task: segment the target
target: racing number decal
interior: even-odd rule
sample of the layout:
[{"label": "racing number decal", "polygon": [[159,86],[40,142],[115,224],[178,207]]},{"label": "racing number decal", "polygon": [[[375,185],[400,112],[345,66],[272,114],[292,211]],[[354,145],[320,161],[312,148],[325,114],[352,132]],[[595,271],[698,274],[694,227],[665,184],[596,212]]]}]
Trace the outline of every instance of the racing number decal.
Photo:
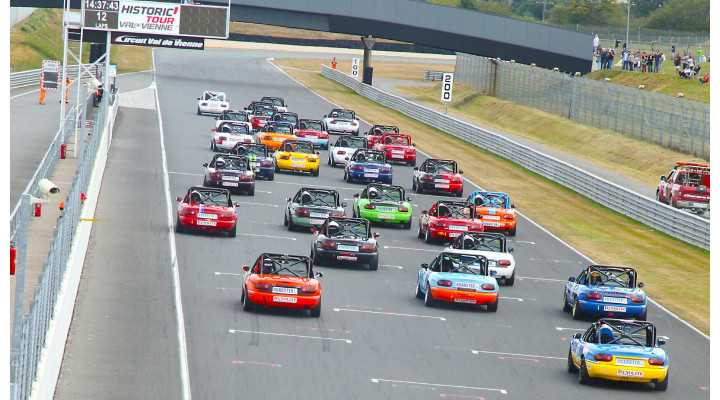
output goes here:
[{"label": "racing number decal", "polygon": [[452,90],[454,75],[453,73],[443,73],[442,86],[441,101],[446,102],[450,102],[452,99]]}]

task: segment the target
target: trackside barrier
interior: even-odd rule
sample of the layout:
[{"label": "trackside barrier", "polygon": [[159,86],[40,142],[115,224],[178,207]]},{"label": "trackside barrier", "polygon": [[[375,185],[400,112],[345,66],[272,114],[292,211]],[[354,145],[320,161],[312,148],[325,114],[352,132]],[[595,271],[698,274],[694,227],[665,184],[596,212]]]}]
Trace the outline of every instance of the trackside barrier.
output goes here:
[{"label": "trackside barrier", "polygon": [[424,81],[440,82],[442,81],[443,71],[430,71],[426,70],[425,72],[424,70]]},{"label": "trackside barrier", "polygon": [[364,84],[341,72],[322,65],[322,75],[350,88],[359,94],[381,105],[397,111],[405,115],[498,155],[581,194],[613,210],[678,239],[707,250],[710,246],[710,220],[671,207],[617,185],[560,160],[544,154],[493,132],[473,125],[436,111],[384,92],[374,87]]},{"label": "trackside barrier", "polygon": [[[10,74],[10,90],[33,85],[38,85],[42,74],[42,69],[34,69],[36,70],[31,70],[16,72]],[[72,78],[78,76],[78,65],[67,65],[67,74]],[[98,65],[98,71],[104,71],[104,64],[100,63]],[[92,64],[85,64],[85,68],[89,68]]]},{"label": "trackside barrier", "polygon": [[[80,241],[76,241],[76,234],[90,225],[80,219],[91,202],[94,211],[94,201],[81,202],[81,193],[87,193],[94,198],[87,188],[98,191],[97,182],[90,183],[96,177],[93,173],[97,157],[104,161],[108,150],[107,146],[100,146],[108,141],[109,133],[112,129],[117,108],[114,93],[106,97],[94,118],[83,152],[79,154],[78,164],[62,215],[54,232],[47,258],[44,262],[33,296],[29,313],[22,316],[21,336],[12,343],[10,366],[10,400],[22,400],[30,398],[40,384],[36,380],[42,360],[54,357],[58,373],[62,348],[47,349],[56,325],[66,324],[68,328],[72,313],[72,307],[68,313],[58,313],[58,299],[61,294],[68,296],[72,295],[71,291],[66,289],[69,261]],[[23,215],[18,218],[17,234],[20,238],[27,237],[29,204],[22,200],[16,215]],[[55,154],[51,158],[57,159],[59,142],[56,150],[53,145],[46,155]],[[22,312],[22,305],[15,305],[15,312]],[[53,168],[47,167],[48,171],[43,175],[50,176],[54,167],[53,163]],[[58,136],[68,136],[67,132],[59,132]],[[25,193],[31,193],[32,181]],[[71,120],[70,124],[74,130],[76,121]],[[37,172],[34,181],[39,181]]]}]

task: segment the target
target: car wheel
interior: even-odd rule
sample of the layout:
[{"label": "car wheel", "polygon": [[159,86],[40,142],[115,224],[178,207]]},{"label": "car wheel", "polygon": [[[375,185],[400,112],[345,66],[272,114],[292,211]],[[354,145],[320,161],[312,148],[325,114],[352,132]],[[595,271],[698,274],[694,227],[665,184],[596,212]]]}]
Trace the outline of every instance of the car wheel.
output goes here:
[{"label": "car wheel", "polygon": [[316,318],[320,317],[321,313],[321,299],[319,299],[316,307],[310,310],[310,315],[315,318]]},{"label": "car wheel", "polygon": [[284,214],[284,224],[282,225],[287,226],[288,226],[288,219],[287,214]]},{"label": "car wheel", "polygon": [[583,358],[580,365],[578,375],[578,382],[581,384],[588,384],[591,382],[591,378],[589,376],[587,372],[586,364],[584,358]]},{"label": "car wheel", "polygon": [[295,231],[296,227],[296,226],[293,221],[292,217],[291,215],[288,219],[288,230],[291,231]]},{"label": "car wheel", "polygon": [[412,162],[408,163],[411,165],[409,166],[415,167],[416,165],[416,159],[413,159]]},{"label": "car wheel", "polygon": [[577,298],[575,298],[573,303],[572,310],[572,315],[573,319],[578,320],[582,319],[583,316],[581,311],[580,308]]},{"label": "car wheel", "polygon": [[352,218],[358,218],[358,214],[357,214],[355,209],[353,207]]},{"label": "car wheel", "polygon": [[184,229],[180,222],[180,219],[178,215],[176,222],[175,231],[178,233],[183,233],[184,231]]},{"label": "car wheel", "polygon": [[667,373],[666,372],[666,377],[664,381],[655,383],[655,390],[660,391],[666,391],[668,387],[669,379],[669,369]]},{"label": "car wheel", "polygon": [[377,271],[379,266],[379,258],[378,258],[369,263],[369,269],[372,271]]},{"label": "car wheel", "polygon": [[321,256],[316,252],[312,252],[311,256],[313,263],[313,265],[321,265],[323,260]]},{"label": "car wheel", "polygon": [[199,106],[197,109],[197,115],[202,115],[200,108]]},{"label": "car wheel", "polygon": [[417,299],[421,299],[425,296],[424,295],[421,290],[420,285],[420,279],[418,277],[417,285],[416,283],[415,295]]},{"label": "car wheel", "polygon": [[567,365],[567,369],[569,373],[576,373],[578,372],[578,368],[575,365],[572,358],[572,354],[570,350],[569,350],[568,354]]},{"label": "car wheel", "polygon": [[316,170],[311,172],[312,176],[316,176],[315,177],[319,176],[319,166]]},{"label": "car wheel", "polygon": [[426,229],[424,238],[425,242],[425,243],[430,244],[433,242],[431,235],[430,236],[429,225]]},{"label": "car wheel", "polygon": [[230,237],[235,238],[237,235],[237,221],[233,226],[228,232],[228,237]]},{"label": "car wheel", "polygon": [[461,188],[456,194],[457,197],[463,197],[463,188]]},{"label": "car wheel", "polygon": [[434,300],[432,296],[430,288],[428,283],[424,298],[424,302],[426,307],[432,307],[434,304]]},{"label": "car wheel", "polygon": [[505,278],[504,282],[505,286],[512,286],[514,285],[515,277],[515,273],[513,270],[513,273],[510,278]]},{"label": "car wheel", "polygon": [[424,235],[421,228],[422,226],[422,225],[419,221],[418,224],[418,235],[417,235],[419,239],[423,239],[424,237]]},{"label": "car wheel", "polygon": [[515,235],[516,237],[517,223],[512,229],[508,231],[508,236],[514,237]]},{"label": "car wheel", "polygon": [[216,146],[214,140],[211,139],[210,149],[213,151],[216,151]]},{"label": "car wheel", "polygon": [[421,186],[418,181],[416,189],[416,191],[418,194],[422,194],[423,192],[423,190]]},{"label": "car wheel", "polygon": [[254,186],[253,188],[248,191],[248,195],[250,196],[254,196],[255,190]]},{"label": "car wheel", "polygon": [[669,205],[674,208],[678,208],[677,204],[674,200],[674,196],[671,195],[670,199],[669,197]]},{"label": "car wheel", "polygon": [[243,310],[248,312],[253,310],[253,305],[249,299],[247,292],[244,289],[243,291],[243,295],[242,299],[243,305]]},{"label": "car wheel", "polygon": [[333,160],[332,154],[329,154],[328,160],[327,164],[332,167],[333,167],[332,158]]},{"label": "car wheel", "polygon": [[495,302],[491,303],[487,305],[487,310],[490,312],[497,312],[499,304],[499,298],[500,297],[496,298]]},{"label": "car wheel", "polygon": [[638,315],[637,319],[641,321],[646,321],[647,319],[647,308],[639,315]]},{"label": "car wheel", "polygon": [[411,229],[412,225],[412,216],[407,222],[403,223],[403,228],[408,230]]},{"label": "car wheel", "polygon": [[203,186],[208,187],[207,179],[205,177],[203,181]]},{"label": "car wheel", "polygon": [[656,201],[662,203],[663,203],[663,202],[660,196],[659,190],[656,190]]},{"label": "car wheel", "polygon": [[562,309],[564,312],[568,312],[573,308],[568,304],[567,297],[567,292],[564,292],[563,297],[563,302]]},{"label": "car wheel", "polygon": [[276,164],[275,167],[275,172],[280,172],[279,166]]},{"label": "car wheel", "polygon": [[274,176],[275,174],[276,173],[272,172],[268,175],[267,179],[268,181],[272,181],[274,180]]},{"label": "car wheel", "polygon": [[392,180],[393,182],[392,175],[389,180],[388,179],[387,184],[392,185]]}]

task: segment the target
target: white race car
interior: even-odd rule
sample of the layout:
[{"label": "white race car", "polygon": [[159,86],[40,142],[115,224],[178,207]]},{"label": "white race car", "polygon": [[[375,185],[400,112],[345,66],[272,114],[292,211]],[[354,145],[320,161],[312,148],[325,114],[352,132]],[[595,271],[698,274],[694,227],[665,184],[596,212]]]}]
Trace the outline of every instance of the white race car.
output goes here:
[{"label": "white race car", "polygon": [[355,115],[354,111],[342,109],[334,109],[327,115],[325,115],[323,121],[325,129],[328,133],[345,134],[351,134],[358,137],[360,126],[358,120]]},{"label": "white race car", "polygon": [[229,109],[229,101],[225,93],[223,92],[205,91],[201,97],[198,97],[198,104],[197,113],[198,115],[207,114],[220,114],[224,111]]},{"label": "white race car", "polygon": [[514,249],[506,247],[506,238],[502,233],[472,232],[464,232],[455,239],[455,241],[444,250],[449,253],[479,255],[485,256],[488,260],[489,273],[497,279],[503,278],[505,286],[511,286],[514,284],[515,276],[515,262],[514,257],[510,254]]},{"label": "white race car", "polygon": [[342,136],[337,139],[334,145],[330,146],[328,153],[328,165],[334,167],[339,166],[341,167],[345,165],[347,159],[351,158],[357,149],[364,149],[369,148],[366,137]]},{"label": "white race car", "polygon": [[219,116],[215,118],[216,120],[216,124],[215,126],[217,130],[223,122],[230,121],[234,122],[236,121],[243,122],[247,122],[252,123],[251,118],[245,110],[227,110],[222,112]]},{"label": "white race car", "polygon": [[255,143],[254,137],[251,133],[252,127],[249,122],[231,121],[223,121],[217,129],[211,129],[211,143],[210,148],[214,151],[228,152],[234,147],[236,143]]}]

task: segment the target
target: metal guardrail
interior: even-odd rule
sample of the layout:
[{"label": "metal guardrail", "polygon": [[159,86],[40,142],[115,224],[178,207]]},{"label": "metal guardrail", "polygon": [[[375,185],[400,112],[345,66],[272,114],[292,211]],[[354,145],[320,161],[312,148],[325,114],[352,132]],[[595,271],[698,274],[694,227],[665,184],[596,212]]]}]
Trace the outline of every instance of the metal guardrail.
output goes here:
[{"label": "metal guardrail", "polygon": [[348,87],[367,98],[403,114],[507,159],[540,175],[559,183],[568,188],[619,213],[629,217],[676,238],[707,250],[710,246],[710,221],[658,202],[608,181],[565,162],[544,154],[490,131],[473,125],[436,111],[384,92],[373,87],[362,83],[343,73],[323,65],[322,75]]},{"label": "metal guardrail", "polygon": [[442,81],[443,71],[426,71],[428,70],[424,71],[424,81],[438,82]]},{"label": "metal guardrail", "polygon": [[[36,70],[31,70],[16,72],[10,74],[10,90],[29,86],[38,85],[42,74],[42,69],[34,69]],[[79,66],[77,65],[67,65],[67,72],[70,77],[77,77]],[[97,65],[98,71],[104,71],[104,63],[98,63]],[[85,64],[85,67],[89,67],[93,64]]]}]

